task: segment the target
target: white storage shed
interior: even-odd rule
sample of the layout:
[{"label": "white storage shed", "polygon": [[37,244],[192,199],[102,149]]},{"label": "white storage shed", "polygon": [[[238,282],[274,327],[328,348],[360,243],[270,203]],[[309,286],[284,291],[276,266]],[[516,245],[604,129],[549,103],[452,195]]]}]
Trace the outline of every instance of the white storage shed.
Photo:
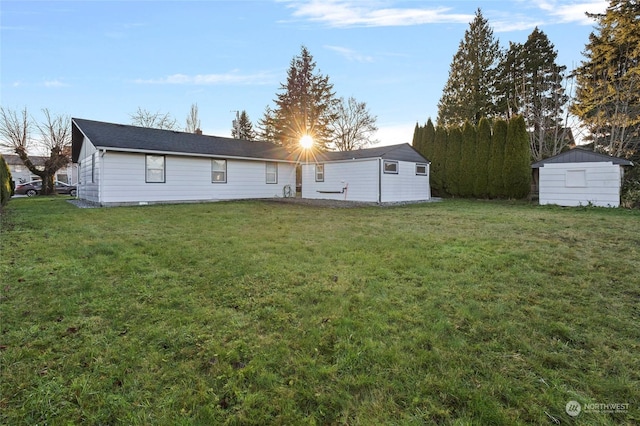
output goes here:
[{"label": "white storage shed", "polygon": [[532,165],[533,170],[538,169],[539,202],[541,205],[552,204],[563,206],[571,206],[590,205],[605,207],[618,207],[620,203],[620,192],[625,166],[633,166],[632,162],[622,158],[614,157],[578,148],[570,150],[538,162]]}]

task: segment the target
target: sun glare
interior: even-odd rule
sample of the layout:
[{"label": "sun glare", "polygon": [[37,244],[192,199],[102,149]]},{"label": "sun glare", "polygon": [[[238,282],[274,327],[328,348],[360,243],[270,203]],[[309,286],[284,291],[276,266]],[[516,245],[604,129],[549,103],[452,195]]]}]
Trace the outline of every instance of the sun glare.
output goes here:
[{"label": "sun glare", "polygon": [[311,148],[313,144],[313,138],[307,134],[300,139],[300,142],[299,142],[302,148],[307,149]]}]

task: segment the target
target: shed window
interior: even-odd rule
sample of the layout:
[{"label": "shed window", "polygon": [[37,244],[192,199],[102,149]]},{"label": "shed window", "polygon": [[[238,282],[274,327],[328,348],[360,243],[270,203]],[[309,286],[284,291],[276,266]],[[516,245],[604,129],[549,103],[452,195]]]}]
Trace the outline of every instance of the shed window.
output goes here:
[{"label": "shed window", "polygon": [[565,176],[565,187],[586,187],[586,170],[582,169],[580,170],[567,170]]},{"label": "shed window", "polygon": [[324,164],[316,164],[315,175],[315,181],[318,182],[324,182]]},{"label": "shed window", "polygon": [[165,183],[165,156],[161,155],[146,155],[146,183]]},{"label": "shed window", "polygon": [[227,160],[211,159],[211,175],[212,183],[227,183]]},{"label": "shed window", "polygon": [[419,175],[424,176],[428,175],[428,166],[427,164],[423,164],[417,163],[416,166],[416,175]]},{"label": "shed window", "polygon": [[277,184],[277,173],[278,169],[277,167],[277,163],[273,162],[267,162],[266,165],[266,183],[269,184]]},{"label": "shed window", "polygon": [[384,160],[383,169],[385,174],[398,174],[398,163],[399,162],[395,161]]}]

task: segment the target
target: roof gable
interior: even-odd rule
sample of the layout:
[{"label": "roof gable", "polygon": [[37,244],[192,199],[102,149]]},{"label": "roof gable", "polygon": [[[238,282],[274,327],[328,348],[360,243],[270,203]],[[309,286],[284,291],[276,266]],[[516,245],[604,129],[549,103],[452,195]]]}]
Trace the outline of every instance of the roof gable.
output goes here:
[{"label": "roof gable", "polygon": [[532,168],[538,168],[542,167],[546,164],[559,163],[572,163],[595,162],[611,162],[614,164],[625,166],[633,166],[632,162],[623,158],[611,156],[579,148],[575,148],[568,151],[563,152],[557,155],[537,162],[531,165]]},{"label": "roof gable", "polygon": [[378,158],[392,160],[423,163],[429,163],[429,161],[411,146],[407,143],[402,144],[392,145],[350,151],[328,152],[319,153],[315,155],[317,162],[345,161],[359,159]]},{"label": "roof gable", "polygon": [[268,142],[257,142],[221,137],[195,134],[183,132],[110,123],[74,118],[72,122],[72,133],[73,161],[77,163],[84,135],[88,138],[95,147],[106,149],[128,151],[174,153],[178,155],[195,155],[275,160],[284,161],[294,161],[292,155],[284,148]]}]

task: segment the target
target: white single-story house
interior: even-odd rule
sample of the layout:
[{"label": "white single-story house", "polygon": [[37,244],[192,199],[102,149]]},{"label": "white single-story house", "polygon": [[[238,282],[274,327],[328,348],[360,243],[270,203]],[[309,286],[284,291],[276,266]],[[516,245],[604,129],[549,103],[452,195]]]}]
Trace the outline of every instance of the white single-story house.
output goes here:
[{"label": "white single-story house", "polygon": [[[14,154],[2,154],[9,167],[12,177],[12,179],[16,185],[36,180],[40,180],[40,177],[32,174],[29,170],[23,163],[19,156]],[[69,163],[64,167],[58,170],[55,177],[56,180],[69,184],[75,184],[77,181],[77,169],[73,163]],[[43,167],[48,157],[40,156],[29,156],[30,159],[37,168]]]},{"label": "white single-story house", "polygon": [[634,166],[631,161],[578,148],[570,150],[537,162],[532,165],[533,170],[538,169],[539,202],[541,205],[552,204],[563,206],[571,206],[590,205],[605,207],[618,207],[620,203],[620,193],[624,171],[623,166]]},{"label": "white single-story house", "polygon": [[414,149],[410,144],[401,144],[342,152],[326,152],[310,155],[308,161],[302,161],[302,197],[312,199],[325,199],[380,203],[412,201],[425,201],[431,198],[429,178],[430,174],[430,162]]},{"label": "white single-story house", "polygon": [[197,134],[72,118],[72,160],[79,165],[78,198],[104,206],[213,201],[218,200],[270,198],[295,195],[296,175],[296,162],[284,148],[265,142],[257,142]]}]

